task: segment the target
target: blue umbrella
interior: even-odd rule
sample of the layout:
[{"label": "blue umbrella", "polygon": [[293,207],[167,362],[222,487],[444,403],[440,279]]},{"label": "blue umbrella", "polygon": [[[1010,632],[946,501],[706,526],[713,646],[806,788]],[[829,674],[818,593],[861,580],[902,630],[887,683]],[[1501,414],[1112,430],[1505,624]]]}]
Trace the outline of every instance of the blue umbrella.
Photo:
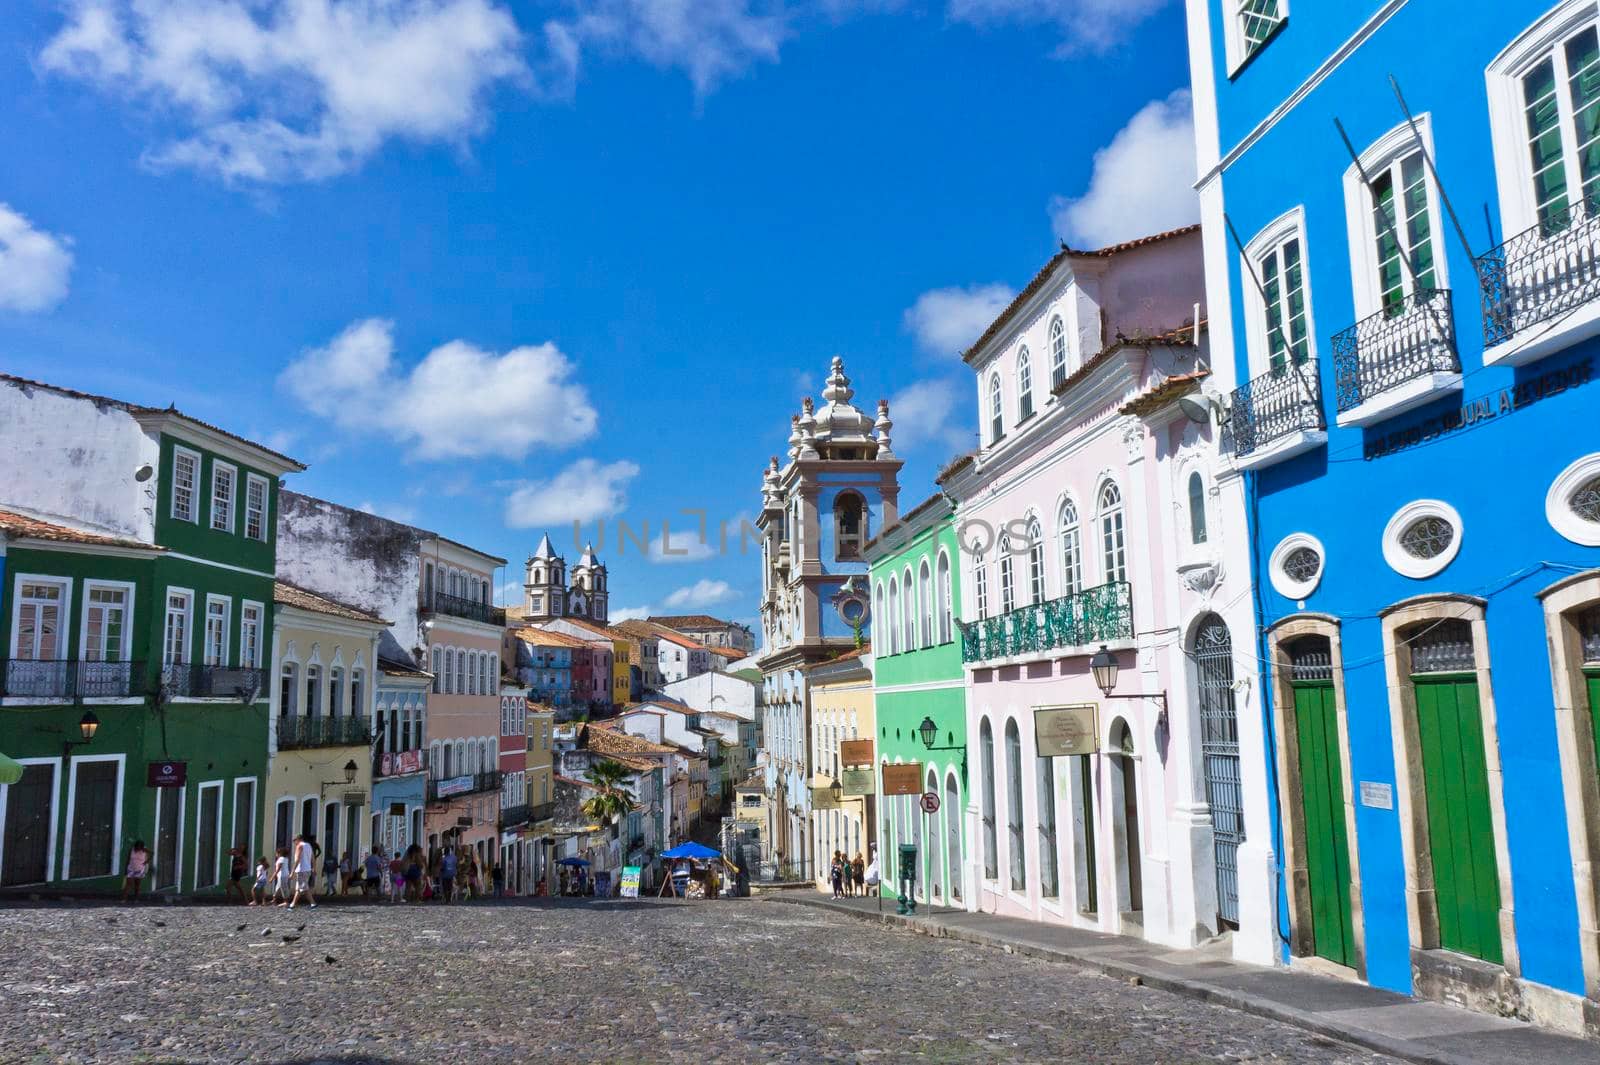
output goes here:
[{"label": "blue umbrella", "polygon": [[721,857],[720,852],[693,841],[681,844],[670,850],[661,853],[660,857],[664,859],[674,859],[685,858],[699,860],[707,860]]}]

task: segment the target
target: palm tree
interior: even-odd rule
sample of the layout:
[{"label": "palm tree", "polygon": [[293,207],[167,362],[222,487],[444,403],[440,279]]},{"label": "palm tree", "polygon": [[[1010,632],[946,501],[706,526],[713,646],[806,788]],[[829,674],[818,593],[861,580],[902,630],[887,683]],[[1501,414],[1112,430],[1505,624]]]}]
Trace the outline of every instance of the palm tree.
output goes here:
[{"label": "palm tree", "polygon": [[581,805],[584,813],[604,826],[612,824],[637,808],[637,804],[624,785],[632,773],[627,767],[613,760],[604,760],[592,765],[586,775],[586,781],[596,794]]}]

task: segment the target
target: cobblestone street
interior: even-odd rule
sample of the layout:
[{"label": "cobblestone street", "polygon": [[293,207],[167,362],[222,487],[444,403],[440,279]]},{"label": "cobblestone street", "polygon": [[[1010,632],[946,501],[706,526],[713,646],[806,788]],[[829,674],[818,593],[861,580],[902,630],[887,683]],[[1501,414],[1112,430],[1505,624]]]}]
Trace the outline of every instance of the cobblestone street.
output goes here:
[{"label": "cobblestone street", "polygon": [[80,907],[0,910],[0,942],[11,972],[0,986],[0,1059],[6,1062],[316,1060],[810,1061],[1371,1062],[1391,1060],[1292,1028],[1060,965],[874,927],[830,913],[755,900],[704,904],[604,903],[406,908],[325,905],[314,912],[213,907]]}]

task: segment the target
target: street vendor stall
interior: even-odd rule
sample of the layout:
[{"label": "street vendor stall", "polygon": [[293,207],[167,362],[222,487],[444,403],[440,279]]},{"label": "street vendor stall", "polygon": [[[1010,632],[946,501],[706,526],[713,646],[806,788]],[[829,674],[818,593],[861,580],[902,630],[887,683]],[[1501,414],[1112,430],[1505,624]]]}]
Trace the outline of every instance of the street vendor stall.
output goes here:
[{"label": "street vendor stall", "polygon": [[676,898],[710,898],[718,895],[724,872],[736,876],[739,868],[725,859],[719,851],[691,841],[661,853],[660,858],[669,863],[671,875],[664,880],[660,894],[664,896],[670,891]]}]

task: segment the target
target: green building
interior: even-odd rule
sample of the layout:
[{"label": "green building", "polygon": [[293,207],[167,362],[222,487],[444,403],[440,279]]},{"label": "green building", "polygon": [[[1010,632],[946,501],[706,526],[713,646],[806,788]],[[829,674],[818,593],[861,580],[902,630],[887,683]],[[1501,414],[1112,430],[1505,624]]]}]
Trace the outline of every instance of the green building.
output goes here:
[{"label": "green building", "polygon": [[48,889],[90,893],[118,890],[133,841],[144,840],[152,857],[144,890],[169,893],[220,893],[227,877],[230,847],[242,847],[253,868],[268,757],[268,682],[264,673],[273,627],[276,507],[280,476],[304,468],[291,459],[175,411],[139,406],[0,375],[0,450],[21,460],[0,490],[0,750],[23,765],[21,779],[0,788],[0,891]]},{"label": "green building", "polygon": [[[867,543],[863,551],[870,566],[878,773],[879,858],[886,897],[897,897],[899,844],[912,843],[918,846],[917,901],[964,906],[965,807],[967,798],[965,677],[956,620],[960,615],[957,540],[952,506],[942,494],[931,497]],[[920,794],[938,796],[938,809],[929,814],[920,795],[884,795],[883,763],[920,763]]]}]

